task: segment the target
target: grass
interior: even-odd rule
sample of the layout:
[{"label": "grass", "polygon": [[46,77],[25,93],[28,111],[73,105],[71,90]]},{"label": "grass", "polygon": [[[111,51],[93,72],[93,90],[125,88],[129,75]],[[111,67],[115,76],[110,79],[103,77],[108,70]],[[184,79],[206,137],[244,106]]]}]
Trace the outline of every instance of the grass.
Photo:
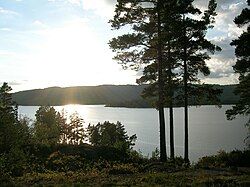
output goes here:
[{"label": "grass", "polygon": [[174,172],[146,172],[142,173],[136,172],[132,174],[110,174],[107,172],[102,172],[95,170],[87,172],[80,172],[82,171],[74,172],[59,172],[37,173],[28,173],[21,177],[13,178],[11,183],[7,184],[13,186],[60,186],[250,186],[250,177],[249,173],[242,173],[234,171],[227,171],[213,172],[212,170],[196,169],[187,169],[189,170]]}]

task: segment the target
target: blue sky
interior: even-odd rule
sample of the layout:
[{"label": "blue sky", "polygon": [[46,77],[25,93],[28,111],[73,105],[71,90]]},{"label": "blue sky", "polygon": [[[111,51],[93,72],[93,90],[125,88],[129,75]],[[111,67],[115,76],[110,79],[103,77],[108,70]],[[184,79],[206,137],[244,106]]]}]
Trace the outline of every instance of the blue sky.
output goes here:
[{"label": "blue sky", "polygon": [[[0,0],[0,83],[7,82],[11,85],[14,91],[55,86],[60,86],[64,87],[69,86],[111,84],[134,84],[138,74],[134,71],[124,70],[112,59],[113,55],[107,44],[108,42],[117,32],[111,30],[108,20],[112,17],[116,0]],[[204,82],[211,83],[228,84],[237,82],[237,76],[233,74],[232,65],[235,63],[234,50],[229,44],[232,39],[237,37],[242,31],[233,24],[233,18],[241,12],[242,8],[246,6],[245,0],[218,0],[218,15],[216,21],[214,30],[208,32],[208,37],[223,48],[223,52],[219,54],[214,55],[208,64],[212,72],[210,78],[203,78]],[[204,0],[195,0],[197,7],[204,8]]]}]

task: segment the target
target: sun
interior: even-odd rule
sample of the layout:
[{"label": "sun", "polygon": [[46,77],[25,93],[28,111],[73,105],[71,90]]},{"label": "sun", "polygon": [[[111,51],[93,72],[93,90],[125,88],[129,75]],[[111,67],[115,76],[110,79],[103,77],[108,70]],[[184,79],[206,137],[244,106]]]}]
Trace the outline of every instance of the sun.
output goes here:
[{"label": "sun", "polygon": [[50,85],[65,86],[85,85],[116,84],[124,84],[137,80],[133,76],[136,72],[128,71],[123,71],[119,65],[112,60],[113,55],[107,43],[102,41],[99,34],[93,31],[85,19],[77,19],[67,23],[60,27],[51,29],[47,29],[37,32],[43,38],[37,47],[36,53],[32,55],[31,61],[35,62],[34,67],[37,71],[30,72],[30,79],[42,80],[41,82],[47,81]]}]

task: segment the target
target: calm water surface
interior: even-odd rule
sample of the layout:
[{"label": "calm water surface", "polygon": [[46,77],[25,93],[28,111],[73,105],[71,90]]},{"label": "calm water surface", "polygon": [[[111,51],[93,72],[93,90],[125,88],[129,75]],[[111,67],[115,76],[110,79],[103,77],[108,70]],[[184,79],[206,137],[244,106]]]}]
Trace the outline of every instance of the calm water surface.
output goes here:
[{"label": "calm water surface", "polygon": [[[196,161],[202,156],[214,154],[221,150],[229,151],[237,149],[241,150],[246,148],[244,141],[247,135],[247,130],[244,125],[248,119],[240,117],[235,120],[231,121],[226,120],[225,111],[231,107],[229,106],[224,106],[221,108],[217,108],[213,106],[203,106],[199,107],[189,107],[189,137],[190,161]],[[66,105],[64,106],[55,106],[56,110],[61,111],[63,108],[69,114],[77,111],[84,120],[86,127],[89,123],[94,124],[106,121],[115,122],[120,121],[125,127],[129,135],[136,134],[138,138],[136,142],[135,149],[141,151],[146,156],[151,156],[152,151],[157,147],[159,147],[159,135],[158,114],[155,109],[149,109],[119,108],[105,107],[102,105]],[[181,156],[183,155],[184,135],[184,127],[183,108],[174,108],[174,122],[175,144],[176,154]],[[32,106],[19,106],[19,114],[24,115],[32,119],[35,119],[35,112],[40,107]],[[169,136],[168,109],[165,109],[166,119],[167,144],[169,144]],[[169,147],[167,147],[168,153],[169,155]]]}]

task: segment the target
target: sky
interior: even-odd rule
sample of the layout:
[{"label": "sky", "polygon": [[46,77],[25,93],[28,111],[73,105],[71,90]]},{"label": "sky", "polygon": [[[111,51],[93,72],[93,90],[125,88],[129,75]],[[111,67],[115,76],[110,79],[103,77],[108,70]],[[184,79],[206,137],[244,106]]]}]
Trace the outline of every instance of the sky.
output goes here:
[{"label": "sky", "polygon": [[[12,88],[14,92],[24,90],[58,86],[62,87],[92,85],[115,84],[136,84],[136,79],[139,75],[137,71],[125,70],[115,61],[111,59],[114,55],[108,45],[108,41],[113,37],[118,35],[119,31],[111,30],[111,26],[108,22],[114,14],[116,0],[0,0],[0,84],[7,81]],[[242,33],[242,29],[238,28],[233,22],[234,17],[237,16],[246,5],[246,0],[217,0],[218,4],[216,21],[214,29],[207,32],[207,37],[224,50],[214,55],[207,63],[211,71],[210,77],[201,77],[203,82],[217,84],[229,84],[238,83],[237,75],[234,74],[232,66],[235,64],[234,48],[230,46],[230,42]],[[194,0],[196,6],[205,10],[207,0]]]}]

